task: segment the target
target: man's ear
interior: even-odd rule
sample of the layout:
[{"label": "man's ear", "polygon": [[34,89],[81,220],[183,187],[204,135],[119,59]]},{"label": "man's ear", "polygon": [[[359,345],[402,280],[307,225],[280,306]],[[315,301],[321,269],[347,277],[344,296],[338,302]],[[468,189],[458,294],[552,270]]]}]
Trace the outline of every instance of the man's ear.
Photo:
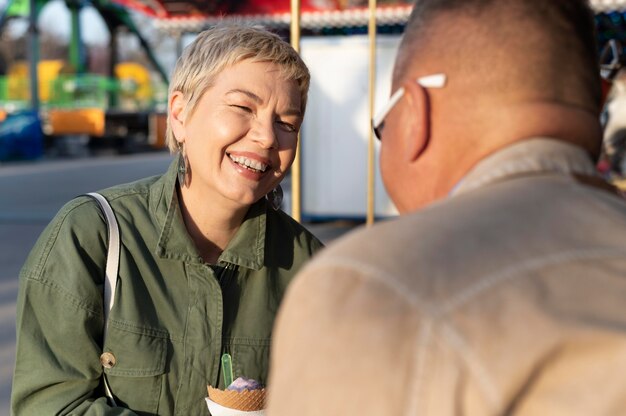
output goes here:
[{"label": "man's ear", "polygon": [[184,133],[184,118],[185,100],[182,92],[176,91],[172,93],[168,104],[169,110],[169,119],[170,123],[175,139],[179,142],[184,141],[185,134]]},{"label": "man's ear", "polygon": [[412,162],[419,158],[429,144],[430,134],[430,112],[428,94],[426,90],[416,82],[411,81],[403,85],[405,92],[406,106],[407,114],[403,121],[407,127],[405,139],[405,153],[408,160]]}]

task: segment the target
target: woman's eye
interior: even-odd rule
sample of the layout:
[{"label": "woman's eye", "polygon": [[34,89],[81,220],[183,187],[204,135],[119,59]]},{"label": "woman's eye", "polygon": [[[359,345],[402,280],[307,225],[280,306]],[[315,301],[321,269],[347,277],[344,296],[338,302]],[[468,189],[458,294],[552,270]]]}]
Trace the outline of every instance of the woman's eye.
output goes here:
[{"label": "woman's eye", "polygon": [[252,110],[248,107],[240,105],[231,105],[231,107],[235,107],[237,109],[247,113],[252,113]]},{"label": "woman's eye", "polygon": [[288,132],[296,132],[297,130],[296,126],[295,126],[292,124],[285,122],[281,121],[277,121],[277,122],[281,127],[284,130]]}]

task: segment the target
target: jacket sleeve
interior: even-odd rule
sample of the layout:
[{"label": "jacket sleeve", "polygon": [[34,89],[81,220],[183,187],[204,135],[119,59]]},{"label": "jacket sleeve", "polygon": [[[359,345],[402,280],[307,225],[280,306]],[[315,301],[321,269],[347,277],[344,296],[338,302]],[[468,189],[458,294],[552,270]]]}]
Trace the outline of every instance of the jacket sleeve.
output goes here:
[{"label": "jacket sleeve", "polygon": [[17,304],[17,335],[16,360],[11,399],[12,414],[19,415],[71,414],[76,415],[135,415],[129,409],[113,408],[108,405],[101,382],[102,369],[100,361],[103,325],[103,314],[102,289],[106,256],[106,225],[94,203],[87,203],[85,197],[67,204],[42,234],[29,256],[21,272]]}]

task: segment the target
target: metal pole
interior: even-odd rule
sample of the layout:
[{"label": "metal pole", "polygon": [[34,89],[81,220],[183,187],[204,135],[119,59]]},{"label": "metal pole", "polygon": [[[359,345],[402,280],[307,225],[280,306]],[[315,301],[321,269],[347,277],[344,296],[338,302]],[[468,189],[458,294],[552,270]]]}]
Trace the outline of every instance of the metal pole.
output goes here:
[{"label": "metal pole", "polygon": [[69,60],[77,74],[81,74],[85,72],[86,66],[85,60],[83,55],[82,34],[82,29],[80,21],[80,14],[82,6],[82,2],[79,0],[68,0],[66,3],[70,12],[71,20],[71,35],[69,49]]},{"label": "metal pole", "polygon": [[32,111],[38,113],[39,109],[38,67],[39,57],[39,34],[37,24],[38,13],[36,0],[29,0],[29,5],[30,9],[29,14],[29,64],[30,80],[31,102]]},{"label": "metal pole", "polygon": [[[110,37],[109,42],[109,58],[108,73],[107,75],[109,80],[113,80],[116,78],[115,69],[118,62],[119,49],[118,48],[118,26],[111,24],[109,26],[108,24]],[[110,88],[108,92],[109,103],[108,108],[118,108],[118,94],[116,88]]]},{"label": "metal pole", "polygon": [[[300,135],[298,138],[298,144],[294,161],[291,168],[292,208],[292,217],[297,221],[301,221],[301,150]],[[291,13],[290,36],[291,46],[299,53],[300,51],[300,21],[301,15],[300,0],[291,0]]]},{"label": "metal pole", "polygon": [[[373,118],[374,114],[375,92],[376,68],[376,0],[369,0],[369,17],[368,32],[370,48],[369,65],[369,121]],[[370,226],[374,223],[375,193],[375,145],[373,132],[371,127],[369,128],[368,155],[367,206],[366,224]]]},{"label": "metal pole", "polygon": [[182,54],[184,49],[183,46],[183,33],[184,32],[180,31],[179,32],[175,32],[173,35],[176,43],[175,49],[176,47],[176,58],[178,59]]}]

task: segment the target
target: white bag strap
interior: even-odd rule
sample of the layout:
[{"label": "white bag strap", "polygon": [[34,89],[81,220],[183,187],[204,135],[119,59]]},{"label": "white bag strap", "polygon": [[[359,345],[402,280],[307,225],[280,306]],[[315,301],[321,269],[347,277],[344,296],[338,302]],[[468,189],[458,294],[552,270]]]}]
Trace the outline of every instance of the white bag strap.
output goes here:
[{"label": "white bag strap", "polygon": [[[105,197],[98,193],[93,192],[87,194],[96,200],[104,213],[107,224],[108,232],[108,248],[105,272],[106,278],[104,284],[104,322],[103,345],[104,346],[108,330],[108,320],[109,314],[114,304],[119,265],[120,245],[119,227],[113,211]],[[117,406],[113,397],[106,375],[103,372],[103,377],[106,395],[110,399],[113,406]]]},{"label": "white bag strap", "polygon": [[113,211],[107,200],[100,193],[87,193],[96,199],[105,215],[108,227],[108,249],[106,265],[106,279],[104,283],[104,317],[105,321],[104,332],[104,337],[106,338],[108,327],[108,317],[115,300],[115,293],[119,264],[120,245],[119,228]]}]

